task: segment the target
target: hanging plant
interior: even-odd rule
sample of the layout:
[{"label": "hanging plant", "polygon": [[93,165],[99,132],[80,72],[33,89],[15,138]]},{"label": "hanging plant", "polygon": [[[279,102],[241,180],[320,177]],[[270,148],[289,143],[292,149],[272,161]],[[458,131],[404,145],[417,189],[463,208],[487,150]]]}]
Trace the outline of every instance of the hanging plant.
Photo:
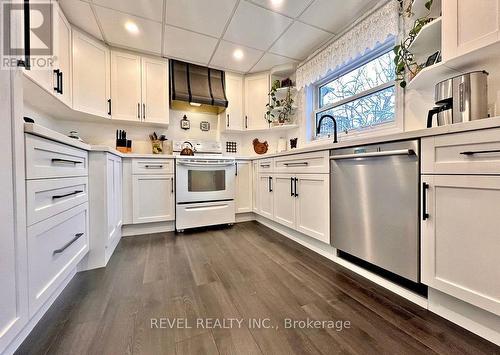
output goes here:
[{"label": "hanging plant", "polygon": [[[409,50],[410,46],[418,34],[425,25],[433,20],[430,16],[433,0],[427,0],[424,5],[428,12],[426,15],[416,20],[405,38],[403,38],[399,44],[394,47],[395,59],[394,57],[396,79],[402,88],[405,88],[407,84],[406,80],[407,75],[412,78],[422,69],[423,65],[420,65],[415,61],[413,53]],[[399,0],[402,10],[403,8],[402,15],[409,18],[413,15],[412,7],[413,5],[413,0],[405,8],[404,0]]]},{"label": "hanging plant", "polygon": [[277,90],[279,89],[281,84],[279,80],[275,80],[273,84],[269,93],[270,101],[266,106],[266,112],[265,117],[266,121],[270,124],[277,121],[281,123],[287,122],[291,120],[291,117],[294,112],[294,108],[293,105],[294,101],[291,95],[291,89],[292,88],[288,87],[287,92],[284,99],[277,99],[276,94]]}]

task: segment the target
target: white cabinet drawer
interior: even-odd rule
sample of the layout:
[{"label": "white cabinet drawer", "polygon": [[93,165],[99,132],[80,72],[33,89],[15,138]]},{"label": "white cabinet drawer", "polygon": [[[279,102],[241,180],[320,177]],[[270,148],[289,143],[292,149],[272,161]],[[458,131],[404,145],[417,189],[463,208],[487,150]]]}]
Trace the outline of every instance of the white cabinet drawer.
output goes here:
[{"label": "white cabinet drawer", "polygon": [[134,175],[141,174],[139,175],[150,174],[154,175],[169,174],[174,174],[174,159],[132,159],[132,174]]},{"label": "white cabinet drawer", "polygon": [[265,174],[272,173],[274,168],[274,160],[272,159],[262,159],[257,161],[258,173],[263,173]]},{"label": "white cabinet drawer", "polygon": [[274,172],[279,173],[329,173],[329,151],[319,151],[315,152],[294,155],[290,155],[274,158]]},{"label": "white cabinet drawer", "polygon": [[29,286],[29,315],[33,316],[60,284],[71,272],[88,251],[88,202],[32,226],[28,228],[28,264]]},{"label": "white cabinet drawer", "polygon": [[26,146],[26,179],[32,179],[65,177],[88,176],[88,153],[86,151],[29,134],[25,134]]},{"label": "white cabinet drawer", "polygon": [[32,225],[88,201],[88,177],[78,177],[76,178],[52,179],[32,180],[28,180],[26,184],[27,192],[27,222],[28,226]]},{"label": "white cabinet drawer", "polygon": [[[234,201],[220,201],[218,202],[213,202],[190,204],[178,204],[176,207],[176,229],[181,230],[189,228],[202,227],[213,225],[235,223],[235,205]],[[216,213],[216,217],[214,220],[214,213]]]},{"label": "white cabinet drawer", "polygon": [[427,174],[500,174],[500,129],[489,129],[484,130],[431,137],[422,139],[422,173]]}]

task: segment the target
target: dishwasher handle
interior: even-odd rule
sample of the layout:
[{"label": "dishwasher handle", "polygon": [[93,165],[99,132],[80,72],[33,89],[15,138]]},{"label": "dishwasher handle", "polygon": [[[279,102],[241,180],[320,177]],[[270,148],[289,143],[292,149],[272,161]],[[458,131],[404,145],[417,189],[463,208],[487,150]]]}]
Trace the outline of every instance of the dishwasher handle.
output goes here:
[{"label": "dishwasher handle", "polygon": [[330,156],[330,160],[336,160],[351,159],[362,158],[383,157],[388,156],[409,155],[407,156],[414,155],[415,155],[415,151],[412,149],[404,149],[400,150],[383,151],[377,152],[362,153],[354,154],[346,154],[334,156]]}]

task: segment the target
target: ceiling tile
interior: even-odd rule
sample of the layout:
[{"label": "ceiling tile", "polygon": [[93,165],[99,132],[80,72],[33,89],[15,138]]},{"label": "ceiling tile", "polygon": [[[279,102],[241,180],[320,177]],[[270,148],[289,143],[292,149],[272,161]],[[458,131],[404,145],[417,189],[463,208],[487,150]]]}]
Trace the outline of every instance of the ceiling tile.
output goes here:
[{"label": "ceiling tile", "polygon": [[81,29],[95,37],[102,40],[102,35],[94,15],[89,4],[85,2],[78,0],[59,0],[60,5],[69,22],[75,26]]},{"label": "ceiling tile", "polygon": [[281,56],[270,53],[266,53],[262,58],[251,70],[251,72],[256,72],[265,71],[270,69],[275,66],[284,64],[293,63],[297,63],[297,61]]},{"label": "ceiling tile", "polygon": [[224,37],[226,40],[254,48],[265,50],[280,36],[292,20],[284,16],[262,8],[245,1],[241,1],[235,14],[228,28]]},{"label": "ceiling tile", "polygon": [[287,31],[273,46],[270,50],[270,52],[301,60],[306,58],[313,50],[327,40],[331,35],[329,33],[296,21]]},{"label": "ceiling tile", "polygon": [[299,16],[302,12],[313,0],[285,0],[278,4],[277,4],[271,0],[250,0],[254,3],[258,4],[271,10],[293,18]]},{"label": "ceiling tile", "polygon": [[[263,52],[261,51],[234,44],[226,41],[221,41],[211,62],[210,61],[210,65],[238,72],[248,72],[252,67],[259,59],[262,56]],[[243,51],[244,56],[241,60],[237,60],[233,58],[233,53],[237,48]]]},{"label": "ceiling tile", "polygon": [[199,0],[167,0],[166,13],[166,23],[169,24],[216,37],[220,37],[233,10],[237,0],[219,0],[215,1]]},{"label": "ceiling tile", "polygon": [[167,25],[165,28],[165,34],[164,55],[166,56],[200,64],[207,65],[218,41],[217,39],[181,29]]},{"label": "ceiling tile", "polygon": [[[161,52],[161,42],[162,26],[160,23],[148,20],[131,15],[101,7],[95,6],[98,18],[107,41],[114,45],[137,49],[143,51],[160,54]],[[134,35],[128,32],[125,28],[126,22],[134,22],[138,27],[139,33]]]},{"label": "ceiling tile", "polygon": [[131,14],[149,19],[160,22],[162,22],[163,4],[163,0],[143,0],[139,1],[135,0],[93,0],[94,4],[125,12]]},{"label": "ceiling tile", "polygon": [[351,0],[347,1],[343,0],[316,0],[304,13],[300,18],[302,21],[334,33],[338,33],[360,16],[366,11],[373,6],[374,1],[360,0]]}]

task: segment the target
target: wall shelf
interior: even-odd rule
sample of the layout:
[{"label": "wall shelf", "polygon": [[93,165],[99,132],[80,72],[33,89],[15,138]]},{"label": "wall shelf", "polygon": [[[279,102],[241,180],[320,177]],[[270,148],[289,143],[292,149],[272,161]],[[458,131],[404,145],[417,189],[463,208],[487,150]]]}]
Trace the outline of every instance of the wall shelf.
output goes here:
[{"label": "wall shelf", "polygon": [[235,130],[226,130],[222,133],[234,133],[232,134],[239,133],[266,133],[278,131],[286,131],[298,128],[299,126],[296,124],[284,124],[282,125],[272,126],[268,128],[260,129]]},{"label": "wall shelf", "polygon": [[414,55],[416,62],[420,64],[425,63],[428,57],[432,54],[436,52],[441,50],[441,42],[442,20],[440,16],[424,26],[422,28],[413,41],[410,45],[409,49]]}]

